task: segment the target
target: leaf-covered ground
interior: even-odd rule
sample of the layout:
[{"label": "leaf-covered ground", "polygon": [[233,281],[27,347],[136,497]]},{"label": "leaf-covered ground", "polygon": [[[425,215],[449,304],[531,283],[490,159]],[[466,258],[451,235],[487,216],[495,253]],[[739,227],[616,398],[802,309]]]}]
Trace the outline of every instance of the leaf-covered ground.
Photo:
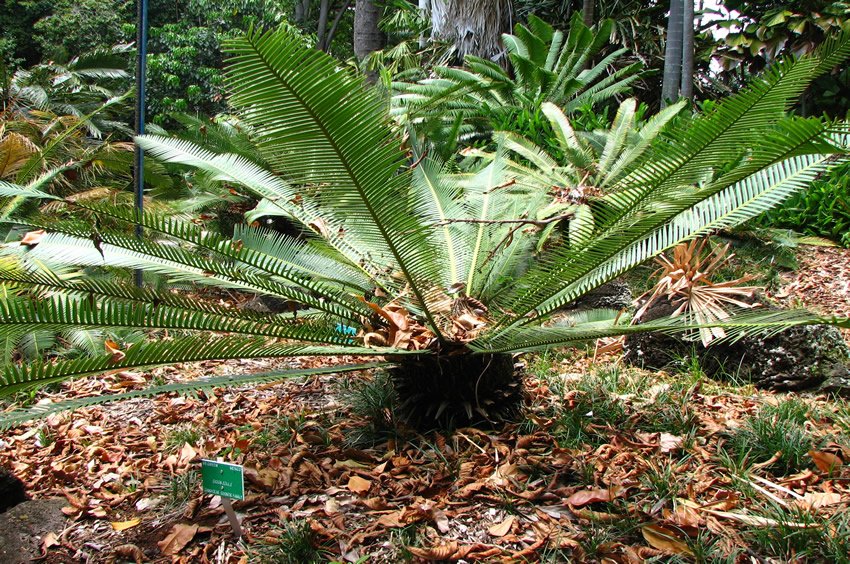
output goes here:
[{"label": "leaf-covered ground", "polygon": [[[25,479],[34,497],[65,496],[69,527],[46,539],[47,562],[110,561],[120,555],[130,561],[234,562],[330,560],[384,562],[429,560],[539,561],[642,561],[650,558],[711,560],[730,557],[839,561],[850,552],[850,469],[850,408],[842,403],[754,393],[752,389],[723,387],[702,379],[698,372],[665,377],[577,356],[530,359],[526,372],[526,416],[522,422],[491,432],[469,429],[422,435],[377,424],[362,414],[381,414],[380,377],[328,377],[201,396],[133,400],[104,408],[92,408],[7,433],[0,444],[0,460]],[[219,499],[202,496],[197,483],[200,457],[218,457],[247,466],[247,499],[233,504],[243,518],[244,540],[233,542]],[[141,380],[191,376],[192,371],[234,370],[233,363],[112,376],[76,382],[72,394],[140,385]]]},{"label": "leaf-covered ground", "polygon": [[[382,374],[321,377],[189,397],[138,399],[59,416],[8,431],[0,439],[0,463],[23,478],[33,498],[65,497],[67,527],[42,538],[46,562],[396,562],[434,560],[509,562],[773,561],[850,562],[850,404],[821,397],[759,393],[749,387],[709,381],[687,360],[679,373],[651,373],[620,366],[616,357],[594,358],[581,352],[522,358],[526,409],[517,423],[495,430],[459,429],[451,433],[419,433],[394,425],[391,400]],[[80,380],[35,399],[64,399],[207,375],[276,369],[267,362],[247,361],[183,366]],[[846,284],[847,251],[836,250],[826,262],[812,250],[800,256],[803,267],[777,296],[826,309],[850,302],[836,285]],[[200,458],[217,458],[246,465],[246,500],[234,503],[246,535],[235,543],[219,499],[201,494],[198,475]],[[293,361],[302,367],[315,360]]]}]

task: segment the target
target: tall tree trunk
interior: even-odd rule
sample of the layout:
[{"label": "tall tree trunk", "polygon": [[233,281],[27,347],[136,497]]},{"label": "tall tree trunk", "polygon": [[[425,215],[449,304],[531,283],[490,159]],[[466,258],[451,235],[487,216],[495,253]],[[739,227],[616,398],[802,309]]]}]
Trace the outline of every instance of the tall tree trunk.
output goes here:
[{"label": "tall tree trunk", "polygon": [[330,0],[321,0],[320,5],[320,9],[317,27],[317,39],[316,48],[323,50],[327,28],[328,19],[330,8]]},{"label": "tall tree trunk", "polygon": [[[431,8],[430,7],[430,0],[418,0],[418,7],[420,14],[422,18],[426,18],[430,17]],[[422,48],[426,47],[427,43],[427,38],[424,32],[419,36],[419,47]]]},{"label": "tall tree trunk", "polygon": [[689,100],[693,98],[694,77],[694,4],[693,0],[684,0],[683,21],[683,42],[682,59],[681,82],[681,97]]},{"label": "tall tree trunk", "polygon": [[458,57],[462,58],[469,54],[493,60],[499,60],[505,58],[501,44],[501,34],[510,31],[511,21],[511,0],[432,0],[431,5],[432,37],[453,42],[455,45]]},{"label": "tall tree trunk", "polygon": [[591,27],[595,24],[595,0],[583,0],[582,7],[583,22],[586,26]]},{"label": "tall tree trunk", "polygon": [[372,52],[382,49],[385,44],[385,35],[380,31],[379,24],[381,13],[381,8],[376,4],[374,0],[356,0],[355,8],[354,31],[354,51],[357,58],[361,61]]},{"label": "tall tree trunk", "polygon": [[310,0],[295,0],[294,11],[294,22],[298,25],[303,26],[305,23],[309,14],[309,5]]},{"label": "tall tree trunk", "polygon": [[333,38],[337,30],[339,24],[342,18],[348,10],[353,0],[345,0],[345,1],[337,13],[333,21],[321,49],[326,52],[330,50]]},{"label": "tall tree trunk", "polygon": [[668,22],[666,43],[661,105],[665,107],[669,101],[677,101],[681,80],[683,43],[683,29],[684,3],[690,0],[671,0]]}]

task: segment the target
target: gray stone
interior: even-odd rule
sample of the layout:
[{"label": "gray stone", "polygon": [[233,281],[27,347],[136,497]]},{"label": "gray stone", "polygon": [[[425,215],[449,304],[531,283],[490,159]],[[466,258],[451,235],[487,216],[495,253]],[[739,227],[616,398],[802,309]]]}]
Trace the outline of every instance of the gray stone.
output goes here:
[{"label": "gray stone", "polygon": [[836,368],[822,384],[819,391],[831,395],[850,399],[850,369],[846,366],[842,366]]},{"label": "gray stone", "polygon": [[565,309],[576,310],[599,309],[615,309],[619,310],[624,309],[628,310],[632,309],[632,305],[633,295],[627,283],[620,281],[612,281],[590,291],[582,296],[577,300],[567,305]]},{"label": "gray stone", "polygon": [[[736,342],[715,344],[706,348],[699,342],[687,340],[680,336],[645,334],[628,336],[625,343],[625,361],[650,369],[662,369],[687,361],[695,354],[699,360],[701,369],[710,377],[728,377],[753,383],[757,388],[781,391],[814,389],[829,381],[837,385],[843,375],[847,376],[847,367],[850,363],[850,352],[839,331],[834,326],[819,325],[793,327],[769,337],[747,336]],[[660,302],[648,310],[644,320],[657,319],[674,311],[669,303]]]},{"label": "gray stone", "polygon": [[0,515],[0,561],[4,564],[19,564],[28,563],[41,556],[41,546],[43,537],[51,532],[58,536],[64,528],[65,517],[60,509],[68,503],[64,498],[24,501]]}]

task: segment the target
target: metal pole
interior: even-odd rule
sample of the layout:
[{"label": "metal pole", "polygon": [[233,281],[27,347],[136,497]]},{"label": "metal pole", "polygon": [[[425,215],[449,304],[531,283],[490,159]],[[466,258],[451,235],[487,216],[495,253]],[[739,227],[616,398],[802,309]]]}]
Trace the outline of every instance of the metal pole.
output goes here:
[{"label": "metal pole", "polygon": [[[148,0],[137,0],[137,24],[136,47],[137,53],[136,76],[136,92],[135,131],[136,135],[143,135],[145,130],[146,82],[146,73],[148,10]],[[144,208],[144,155],[142,149],[136,144],[134,168],[135,204],[137,211],[141,214]],[[142,287],[143,273],[142,269],[135,269],[135,279],[137,286]],[[137,224],[135,230],[137,238],[142,238],[142,226]]]}]

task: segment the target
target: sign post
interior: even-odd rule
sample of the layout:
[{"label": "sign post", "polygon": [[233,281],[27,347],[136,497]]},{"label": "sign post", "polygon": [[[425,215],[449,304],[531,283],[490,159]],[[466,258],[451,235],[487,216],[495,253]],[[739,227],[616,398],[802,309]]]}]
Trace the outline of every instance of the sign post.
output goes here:
[{"label": "sign post", "polygon": [[222,505],[229,520],[236,538],[243,536],[240,524],[231,503],[232,499],[240,500],[244,499],[244,475],[243,466],[224,462],[202,459],[202,480],[204,493],[221,496],[222,500]]}]

